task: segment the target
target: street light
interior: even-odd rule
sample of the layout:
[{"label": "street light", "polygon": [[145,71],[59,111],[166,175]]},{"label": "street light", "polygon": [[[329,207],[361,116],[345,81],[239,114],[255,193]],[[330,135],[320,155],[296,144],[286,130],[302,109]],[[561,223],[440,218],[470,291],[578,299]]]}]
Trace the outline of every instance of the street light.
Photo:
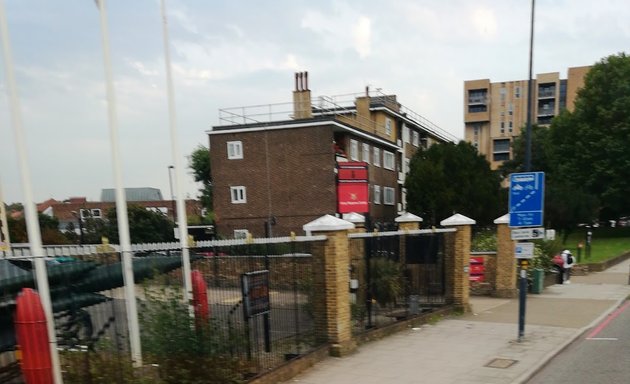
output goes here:
[{"label": "street light", "polygon": [[81,214],[76,211],[71,211],[72,214],[77,218],[79,231],[79,245],[82,245],[84,242],[83,231]]},{"label": "street light", "polygon": [[173,165],[168,165],[169,182],[171,198],[171,202],[173,215],[173,219],[175,222],[177,217],[176,215],[175,194],[174,196],[173,187],[172,176],[171,171],[175,169]]}]

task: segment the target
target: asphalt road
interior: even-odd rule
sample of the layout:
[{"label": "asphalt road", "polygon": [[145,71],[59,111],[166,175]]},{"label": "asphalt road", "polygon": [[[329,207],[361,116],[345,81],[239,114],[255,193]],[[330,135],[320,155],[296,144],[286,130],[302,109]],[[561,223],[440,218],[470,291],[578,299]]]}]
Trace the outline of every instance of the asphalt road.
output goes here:
[{"label": "asphalt road", "polygon": [[614,312],[592,329],[587,332],[556,357],[544,368],[528,382],[530,384],[555,383],[569,383],[573,384],[590,383],[630,383],[630,301],[626,301]]}]

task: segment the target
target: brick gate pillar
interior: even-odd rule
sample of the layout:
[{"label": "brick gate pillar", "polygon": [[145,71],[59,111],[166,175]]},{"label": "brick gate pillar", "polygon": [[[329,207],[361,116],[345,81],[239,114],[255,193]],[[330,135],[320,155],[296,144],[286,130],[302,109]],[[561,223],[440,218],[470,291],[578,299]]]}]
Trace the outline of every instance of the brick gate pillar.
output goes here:
[{"label": "brick gate pillar", "polygon": [[330,354],[334,356],[343,356],[356,348],[356,344],[352,338],[351,310],[349,297],[350,267],[350,258],[348,232],[356,227],[353,223],[329,215],[325,215],[303,226],[304,231],[317,235],[327,235],[327,240],[322,243],[315,243],[313,249],[313,309],[316,335],[321,341],[331,343]]},{"label": "brick gate pillar", "polygon": [[456,214],[440,222],[441,225],[447,227],[456,227],[456,232],[446,234],[445,255],[446,299],[457,307],[465,311],[470,311],[469,301],[470,293],[469,271],[471,240],[471,227],[476,221],[460,214]]},{"label": "brick gate pillar", "polygon": [[404,231],[409,230],[416,230],[420,229],[420,224],[423,220],[422,218],[416,215],[407,212],[396,218],[395,221],[398,225],[400,230]]},{"label": "brick gate pillar", "polygon": [[514,256],[514,249],[515,243],[511,238],[511,232],[509,226],[509,216],[507,214],[493,221],[497,226],[497,245],[496,268],[495,272],[496,280],[493,296],[505,298],[513,298],[517,297],[517,262]]}]

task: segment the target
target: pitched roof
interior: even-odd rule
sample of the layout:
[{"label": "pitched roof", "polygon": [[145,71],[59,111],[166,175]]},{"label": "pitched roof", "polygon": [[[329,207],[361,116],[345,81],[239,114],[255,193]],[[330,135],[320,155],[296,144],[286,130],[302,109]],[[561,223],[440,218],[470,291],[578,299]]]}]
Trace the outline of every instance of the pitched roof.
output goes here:
[{"label": "pitched roof", "polygon": [[[160,190],[156,188],[144,187],[140,188],[125,188],[126,201],[159,201],[163,200],[163,198]],[[115,202],[115,189],[102,189],[101,194],[101,202]]]}]

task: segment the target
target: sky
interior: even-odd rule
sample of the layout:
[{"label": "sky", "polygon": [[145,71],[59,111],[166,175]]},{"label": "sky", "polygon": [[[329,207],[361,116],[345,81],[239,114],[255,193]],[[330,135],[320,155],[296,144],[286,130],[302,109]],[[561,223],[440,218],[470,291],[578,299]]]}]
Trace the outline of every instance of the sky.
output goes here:
[{"label": "sky", "polygon": [[[189,154],[199,145],[208,146],[207,129],[221,124],[218,110],[222,108],[291,102],[295,72],[308,71],[313,97],[363,93],[365,86],[398,96],[398,101],[455,136],[463,138],[463,81],[484,78],[495,82],[527,79],[528,71],[531,2],[523,0],[391,0],[266,0],[166,0],[175,101],[177,133],[186,197],[195,198],[198,188],[187,166]],[[7,18],[35,202],[81,196],[98,202],[102,188],[114,188],[114,183],[99,16],[94,0],[2,0]],[[159,188],[165,198],[171,197],[168,166],[174,164],[171,147],[162,25],[159,0],[106,0],[124,186]],[[630,2],[623,0],[541,0],[536,2],[534,37],[533,73],[559,72],[564,79],[568,67],[591,65],[612,54],[630,50]],[[0,57],[0,184],[6,202],[24,202],[14,131],[10,120],[5,73],[5,57]]]}]

